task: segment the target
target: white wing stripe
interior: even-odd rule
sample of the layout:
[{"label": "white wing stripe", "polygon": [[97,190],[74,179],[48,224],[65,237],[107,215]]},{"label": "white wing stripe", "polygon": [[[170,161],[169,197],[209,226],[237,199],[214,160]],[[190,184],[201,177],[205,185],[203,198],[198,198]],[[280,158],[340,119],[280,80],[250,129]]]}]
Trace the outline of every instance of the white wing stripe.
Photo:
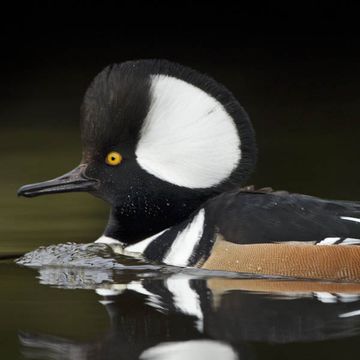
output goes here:
[{"label": "white wing stripe", "polygon": [[315,245],[331,245],[335,244],[339,239],[340,241],[340,237],[328,237],[322,240],[318,243]]},{"label": "white wing stripe", "polygon": [[359,245],[360,243],[360,239],[354,238],[343,238],[342,241],[340,237],[328,237],[324,239],[315,244],[318,245],[323,245],[321,246],[328,245]]},{"label": "white wing stripe", "polygon": [[360,239],[351,238],[347,238],[343,240],[339,245],[356,245],[360,244]]}]

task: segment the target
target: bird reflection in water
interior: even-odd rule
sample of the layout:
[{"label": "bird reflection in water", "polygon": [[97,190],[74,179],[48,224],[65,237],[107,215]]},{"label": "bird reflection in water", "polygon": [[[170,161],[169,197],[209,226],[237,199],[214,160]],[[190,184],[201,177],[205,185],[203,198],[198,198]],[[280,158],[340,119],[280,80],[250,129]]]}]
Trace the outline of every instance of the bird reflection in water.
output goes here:
[{"label": "bird reflection in water", "polygon": [[132,271],[115,271],[107,269],[48,267],[40,267],[38,271],[41,284],[74,289],[94,289],[99,296],[99,301],[104,307],[109,317],[109,327],[106,333],[93,341],[83,342],[49,335],[19,332],[23,355],[29,359],[189,359],[257,359],[256,343],[271,344],[312,343],[335,339],[344,339],[360,334],[360,284],[286,280],[224,276],[189,273],[185,271],[152,271],[139,267]]}]

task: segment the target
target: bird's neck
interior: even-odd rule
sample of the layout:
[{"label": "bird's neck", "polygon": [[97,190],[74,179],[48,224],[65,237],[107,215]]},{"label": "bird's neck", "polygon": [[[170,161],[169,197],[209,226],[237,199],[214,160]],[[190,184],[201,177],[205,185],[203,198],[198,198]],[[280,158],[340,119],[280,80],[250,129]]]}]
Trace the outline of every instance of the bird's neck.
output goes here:
[{"label": "bird's neck", "polygon": [[207,199],[205,198],[197,198],[197,199],[178,201],[170,201],[163,203],[152,202],[151,205],[147,204],[147,206],[137,204],[137,207],[130,207],[126,205],[116,206],[112,207],[107,226],[104,232],[105,236],[118,240],[127,245],[140,241],[165,229],[180,223],[186,219],[193,212]]}]

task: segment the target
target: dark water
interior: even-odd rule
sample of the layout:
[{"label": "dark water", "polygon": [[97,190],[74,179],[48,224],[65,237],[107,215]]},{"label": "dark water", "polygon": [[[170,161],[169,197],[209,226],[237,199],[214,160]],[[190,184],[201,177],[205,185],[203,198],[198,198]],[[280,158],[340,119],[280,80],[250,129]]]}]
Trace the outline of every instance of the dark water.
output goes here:
[{"label": "dark water", "polygon": [[[104,246],[66,244],[59,248],[53,247],[36,252],[26,258],[23,262],[34,265],[33,269],[20,267],[7,261],[1,264],[1,296],[2,322],[0,333],[4,358],[47,359],[278,359],[319,359],[356,358],[360,336],[360,285],[323,283],[254,278],[244,275],[191,271],[172,268],[150,266],[121,256],[112,257],[111,251]],[[36,267],[38,258],[44,259],[49,265]],[[58,266],[66,261],[67,266]]]}]

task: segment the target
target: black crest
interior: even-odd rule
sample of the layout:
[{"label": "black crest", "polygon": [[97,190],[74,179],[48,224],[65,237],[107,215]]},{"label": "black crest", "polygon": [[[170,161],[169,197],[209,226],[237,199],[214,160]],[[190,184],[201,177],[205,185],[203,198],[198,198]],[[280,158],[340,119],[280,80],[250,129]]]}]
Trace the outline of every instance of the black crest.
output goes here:
[{"label": "black crest", "polygon": [[151,75],[161,74],[178,78],[199,88],[219,101],[234,120],[240,136],[242,157],[238,167],[231,176],[228,184],[243,184],[255,166],[256,156],[255,134],[248,116],[242,107],[229,90],[208,76],[184,66],[164,60],[137,60],[109,66],[96,76],[85,95],[81,113],[81,123],[82,139],[85,157],[96,153],[113,146],[124,143],[136,146],[142,124],[148,112],[151,102]]}]

